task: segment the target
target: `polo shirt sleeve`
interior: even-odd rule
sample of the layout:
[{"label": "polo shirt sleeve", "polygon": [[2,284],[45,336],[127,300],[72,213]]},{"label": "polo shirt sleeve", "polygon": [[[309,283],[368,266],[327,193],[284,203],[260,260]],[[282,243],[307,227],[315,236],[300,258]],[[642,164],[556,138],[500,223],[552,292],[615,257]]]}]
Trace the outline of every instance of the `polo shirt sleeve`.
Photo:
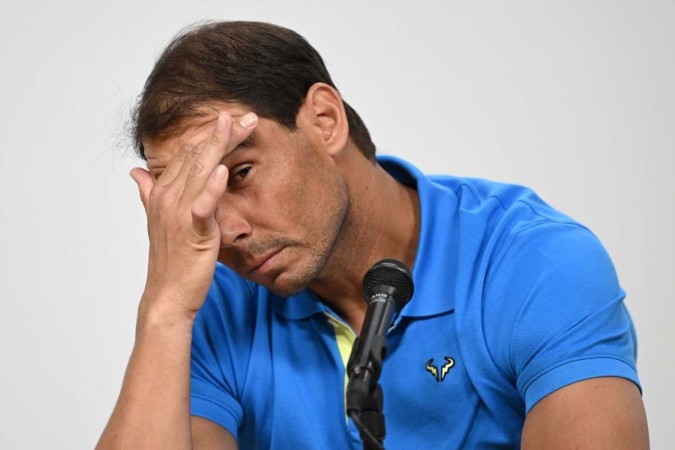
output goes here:
[{"label": "polo shirt sleeve", "polygon": [[527,412],[545,396],[567,385],[587,379],[605,376],[624,377],[639,385],[636,368],[636,338],[633,324],[624,304],[625,293],[619,285],[616,273],[610,258],[597,238],[587,229],[577,224],[543,222],[515,234],[488,276],[484,296],[483,308],[486,343],[494,362],[505,377],[513,383],[524,400]]},{"label": "polo shirt sleeve", "polygon": [[[246,286],[229,276],[219,267],[206,300],[196,317],[193,330],[191,357],[191,415],[202,417],[212,421],[227,429],[236,439],[243,420],[243,410],[239,400],[243,374],[241,365],[250,351],[250,341],[245,326],[247,322],[245,307],[246,302],[244,296],[248,290]],[[240,304],[242,309],[236,309]]]}]

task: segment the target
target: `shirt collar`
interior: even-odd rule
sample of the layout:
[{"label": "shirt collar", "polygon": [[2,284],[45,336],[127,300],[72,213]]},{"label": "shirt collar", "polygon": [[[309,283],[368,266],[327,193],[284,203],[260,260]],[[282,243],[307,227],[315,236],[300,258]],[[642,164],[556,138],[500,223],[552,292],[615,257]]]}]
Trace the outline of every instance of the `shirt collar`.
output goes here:
[{"label": "shirt collar", "polygon": [[291,320],[298,320],[305,319],[316,314],[327,312],[327,307],[321,301],[320,297],[308,289],[306,289],[296,294],[287,298],[282,298],[272,294],[273,298],[275,311],[284,318]]},{"label": "shirt collar", "polygon": [[454,299],[452,289],[453,281],[456,277],[456,259],[449,256],[456,252],[451,237],[456,224],[457,200],[455,193],[432,181],[413,165],[399,158],[391,156],[381,156],[377,160],[385,170],[400,182],[415,188],[418,193],[421,217],[419,242],[414,265],[412,269],[414,284],[414,294],[410,301],[399,314],[404,317],[424,317],[446,313],[454,309]]}]

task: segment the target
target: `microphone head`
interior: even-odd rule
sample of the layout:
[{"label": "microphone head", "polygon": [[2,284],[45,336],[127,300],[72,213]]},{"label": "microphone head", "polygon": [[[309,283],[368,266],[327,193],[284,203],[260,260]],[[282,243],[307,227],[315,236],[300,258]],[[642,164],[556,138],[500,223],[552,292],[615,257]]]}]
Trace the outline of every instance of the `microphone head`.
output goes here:
[{"label": "microphone head", "polygon": [[366,302],[370,302],[372,296],[378,293],[382,286],[393,288],[392,295],[396,304],[396,310],[399,311],[406,305],[413,295],[414,287],[411,273],[407,266],[401,261],[394,259],[383,259],[374,264],[364,277],[363,284],[363,291],[365,296]]}]

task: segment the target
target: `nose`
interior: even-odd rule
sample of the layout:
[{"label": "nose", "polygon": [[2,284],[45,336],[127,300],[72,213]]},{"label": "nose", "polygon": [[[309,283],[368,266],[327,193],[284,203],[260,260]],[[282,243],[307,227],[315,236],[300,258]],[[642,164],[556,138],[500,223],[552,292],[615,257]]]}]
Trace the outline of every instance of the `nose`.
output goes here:
[{"label": "nose", "polygon": [[215,213],[215,218],[220,231],[221,248],[226,248],[238,243],[252,234],[252,228],[250,224],[237,208],[230,204],[224,204],[218,206]]}]

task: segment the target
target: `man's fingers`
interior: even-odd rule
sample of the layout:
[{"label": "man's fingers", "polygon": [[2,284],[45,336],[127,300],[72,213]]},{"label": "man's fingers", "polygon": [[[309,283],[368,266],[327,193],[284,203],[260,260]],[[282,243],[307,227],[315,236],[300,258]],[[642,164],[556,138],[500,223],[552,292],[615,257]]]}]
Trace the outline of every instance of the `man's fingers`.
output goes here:
[{"label": "man's fingers", "polygon": [[233,118],[224,112],[220,112],[214,128],[209,140],[211,144],[217,147],[225,142],[222,140],[227,137],[229,131],[230,141],[225,153],[226,154],[233,150],[233,149],[249,136],[257,124],[258,120],[258,116],[253,112],[249,112],[237,118]]},{"label": "man's fingers", "polygon": [[186,162],[190,160],[192,155],[193,145],[185,144],[180,147],[178,152],[171,160],[156,182],[156,186],[161,190],[172,184],[176,179],[184,166],[185,166]]},{"label": "man's fingers", "polygon": [[132,177],[137,181],[146,210],[150,211],[150,203],[157,204],[161,210],[168,210],[177,205],[182,212],[188,210],[192,212],[194,231],[203,236],[211,234],[214,223],[214,214],[218,201],[225,191],[227,186],[228,171],[223,159],[249,137],[258,124],[258,117],[252,111],[234,120],[227,112],[221,111],[210,134],[196,144],[185,144],[168,164],[163,174],[154,183],[148,172],[141,169],[142,173],[133,172]]},{"label": "man's fingers", "polygon": [[191,177],[205,181],[209,178],[223,158],[235,149],[245,140],[250,136],[258,122],[258,118],[255,113],[250,112],[235,120],[227,113],[221,112],[217,120],[212,133],[208,138],[198,143],[193,154],[192,165],[190,173]]},{"label": "man's fingers", "polygon": [[213,232],[213,227],[216,226],[214,215],[219,201],[227,187],[228,171],[226,165],[220,164],[216,168],[211,177],[207,180],[206,185],[199,196],[193,201],[191,210],[193,221],[193,228],[197,235],[207,237]]},{"label": "man's fingers", "polygon": [[152,178],[148,171],[142,168],[136,167],[130,171],[130,176],[137,184],[142,202],[147,213],[149,205],[149,199],[150,193],[154,185],[153,179]]},{"label": "man's fingers", "polygon": [[[157,184],[163,196],[167,195],[172,198],[180,198],[184,194],[186,185],[189,178],[206,171],[207,168],[201,158],[203,153],[208,150],[210,146],[217,151],[219,147],[224,149],[230,133],[232,117],[226,113],[220,113],[210,135],[199,142],[195,144],[186,144],[182,145],[178,154],[168,163],[166,171],[162,175]],[[208,174],[214,173],[215,165]],[[173,175],[166,173],[170,171]],[[163,181],[166,177],[167,181]]]},{"label": "man's fingers", "polygon": [[227,113],[221,112],[215,125],[212,135],[196,145],[191,161],[185,161],[189,165],[188,170],[177,177],[177,182],[183,174],[185,178],[185,185],[182,196],[189,202],[198,197],[205,188],[217,165],[221,163],[224,157],[233,151],[250,136],[259,121],[256,113],[250,112],[234,121]]},{"label": "man's fingers", "polygon": [[199,159],[200,155],[208,148],[209,144],[217,149],[224,146],[228,139],[230,132],[232,117],[225,112],[221,112],[217,118],[211,134],[200,142],[196,143],[188,143],[181,145],[178,152],[169,163],[158,180],[156,184],[162,190],[168,188],[171,184],[180,185],[180,192],[190,172],[200,172],[200,169],[208,170]]}]

